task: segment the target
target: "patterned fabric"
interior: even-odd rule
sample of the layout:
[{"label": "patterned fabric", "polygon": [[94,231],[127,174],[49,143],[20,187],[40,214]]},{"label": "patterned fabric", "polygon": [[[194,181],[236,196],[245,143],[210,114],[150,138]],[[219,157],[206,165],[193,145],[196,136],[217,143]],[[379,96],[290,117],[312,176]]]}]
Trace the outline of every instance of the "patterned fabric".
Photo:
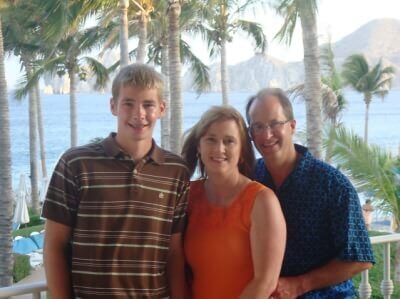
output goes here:
[{"label": "patterned fabric", "polygon": [[166,264],[171,234],[183,232],[187,203],[186,198],[189,181],[189,172],[181,158],[157,147],[154,142],[151,152],[141,161],[136,164],[124,153],[119,148],[111,135],[100,144],[91,144],[70,149],[61,157],[53,173],[43,209],[43,217],[70,226],[73,230],[71,243],[72,251],[71,266],[73,290],[76,296],[80,298],[102,297],[107,298],[168,298],[168,291],[166,275]]},{"label": "patterned fabric", "polygon": [[[347,261],[374,262],[371,245],[362,216],[358,195],[354,188],[348,179],[336,169],[312,156],[305,147],[295,145],[296,151],[302,155],[297,165],[278,190],[275,186],[269,173],[266,168],[263,159],[258,159],[256,169],[256,180],[273,189],[280,201],[287,224],[287,243],[281,275],[286,276],[293,276],[308,272],[325,264],[335,258]],[[326,288],[310,292],[300,298],[353,298],[354,294],[353,283],[349,280],[342,283]]]},{"label": "patterned fabric", "polygon": [[189,223],[185,235],[185,255],[193,274],[193,280],[191,286],[193,299],[237,299],[254,276],[250,239],[251,213],[257,194],[266,187],[257,182],[250,182],[237,196],[230,206],[224,207],[209,202],[206,196],[204,186],[204,180],[192,181],[189,196],[189,204],[188,213]]}]

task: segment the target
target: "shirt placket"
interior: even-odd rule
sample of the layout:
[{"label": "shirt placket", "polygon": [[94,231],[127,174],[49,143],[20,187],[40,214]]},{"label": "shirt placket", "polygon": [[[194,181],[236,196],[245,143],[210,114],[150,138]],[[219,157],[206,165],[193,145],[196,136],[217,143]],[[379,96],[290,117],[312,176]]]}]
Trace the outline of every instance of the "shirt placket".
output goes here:
[{"label": "shirt placket", "polygon": [[131,172],[131,182],[132,186],[131,191],[132,195],[137,195],[140,189],[140,174],[142,171],[144,166],[148,159],[144,158],[139,161],[139,162],[135,164],[134,162],[133,167],[133,168]]}]

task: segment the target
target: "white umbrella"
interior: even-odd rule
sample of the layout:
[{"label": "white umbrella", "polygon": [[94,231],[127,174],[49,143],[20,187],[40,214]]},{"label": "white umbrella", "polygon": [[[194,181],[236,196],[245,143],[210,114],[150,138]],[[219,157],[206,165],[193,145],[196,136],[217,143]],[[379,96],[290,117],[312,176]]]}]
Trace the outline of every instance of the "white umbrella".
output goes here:
[{"label": "white umbrella", "polygon": [[27,202],[29,198],[29,194],[28,189],[26,185],[25,175],[21,173],[20,179],[19,186],[17,191],[15,195],[15,201],[16,203],[14,211],[13,223],[17,225],[28,223],[30,220],[28,210]]},{"label": "white umbrella", "polygon": [[43,177],[41,181],[41,184],[39,192],[39,199],[42,204],[45,201],[48,187],[49,183],[49,181],[47,177]]}]

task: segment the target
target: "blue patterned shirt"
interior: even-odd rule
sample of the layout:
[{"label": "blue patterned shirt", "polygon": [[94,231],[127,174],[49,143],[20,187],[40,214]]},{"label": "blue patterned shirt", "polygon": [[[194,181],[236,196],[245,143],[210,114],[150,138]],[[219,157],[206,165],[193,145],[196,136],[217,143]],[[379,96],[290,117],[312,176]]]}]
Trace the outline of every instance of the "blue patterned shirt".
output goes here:
[{"label": "blue patterned shirt", "polygon": [[[296,276],[320,267],[335,258],[346,261],[375,262],[368,234],[364,223],[357,193],[348,179],[335,168],[313,157],[304,146],[295,145],[296,151],[302,155],[295,168],[278,189],[274,186],[272,178],[265,166],[263,159],[258,159],[256,169],[256,180],[273,189],[280,201],[287,225],[287,244],[282,268],[281,276]],[[307,293],[299,298],[315,299],[320,298],[328,299],[353,298],[355,294],[351,279],[339,284]]]}]

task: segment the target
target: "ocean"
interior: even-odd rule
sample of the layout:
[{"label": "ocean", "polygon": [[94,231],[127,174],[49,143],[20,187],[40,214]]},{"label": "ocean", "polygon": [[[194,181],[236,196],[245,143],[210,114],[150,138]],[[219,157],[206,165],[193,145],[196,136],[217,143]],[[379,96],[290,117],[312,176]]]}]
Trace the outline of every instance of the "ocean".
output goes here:
[{"label": "ocean", "polygon": [[[49,176],[59,156],[70,146],[69,115],[69,95],[48,95],[42,94],[42,109],[44,125],[45,144],[47,169]],[[375,97],[370,106],[369,129],[369,142],[376,144],[390,151],[394,154],[399,154],[400,134],[398,127],[400,120],[400,90],[392,90],[384,100]],[[94,137],[106,137],[112,131],[116,131],[116,119],[111,113],[109,107],[110,94],[94,93],[82,93],[77,95],[78,103],[78,144],[84,144],[90,142]],[[28,103],[27,99],[20,101],[10,98],[10,118],[12,149],[12,165],[13,187],[16,188],[21,173],[29,177],[29,136]],[[198,120],[200,115],[211,106],[221,104],[221,95],[217,93],[209,93],[198,96],[194,93],[184,93],[184,130],[188,129]],[[341,120],[344,124],[358,134],[363,137],[365,106],[361,95],[351,91],[345,93],[348,104]],[[240,111],[244,111],[245,104],[251,93],[246,92],[235,92],[230,94],[230,103]],[[298,130],[305,130],[305,112],[304,103],[296,100],[293,105]],[[156,126],[155,137],[156,141],[160,140],[160,129]],[[40,168],[39,156],[37,164]]]}]

